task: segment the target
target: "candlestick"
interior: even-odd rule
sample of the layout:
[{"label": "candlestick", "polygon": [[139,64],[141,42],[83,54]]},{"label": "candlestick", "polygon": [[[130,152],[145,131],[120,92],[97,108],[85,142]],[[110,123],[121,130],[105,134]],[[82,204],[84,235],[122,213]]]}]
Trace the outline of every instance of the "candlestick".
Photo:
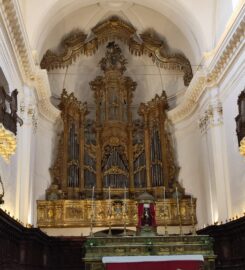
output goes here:
[{"label": "candlestick", "polygon": [[111,230],[111,214],[112,216],[111,209],[111,194],[110,185],[109,187],[109,191],[108,189],[109,195],[108,193],[109,201],[109,231],[108,236],[111,236],[112,235]]},{"label": "candlestick", "polygon": [[176,185],[176,194],[177,208],[177,212],[179,219],[180,234],[181,236],[183,234],[182,227],[181,216],[180,209],[179,200],[178,193],[178,189]]},{"label": "candlestick", "polygon": [[111,195],[111,190],[109,185],[109,213],[110,217],[112,213],[112,208]]},{"label": "candlestick", "polygon": [[91,213],[90,228],[90,235],[92,238],[93,234],[93,225],[94,211],[94,185],[92,189],[91,205]]},{"label": "candlestick", "polygon": [[176,185],[176,193],[177,207],[177,213],[179,216],[179,204],[178,193],[178,189]]},{"label": "candlestick", "polygon": [[126,186],[124,186],[124,202],[123,213],[124,227],[124,236],[127,236],[126,227]]},{"label": "candlestick", "polygon": [[93,186],[92,193],[92,215],[94,219],[95,213],[95,206],[94,202],[95,196],[95,186]]},{"label": "candlestick", "polygon": [[168,235],[167,226],[167,222],[166,215],[167,217],[166,210],[166,194],[165,185],[163,188],[163,198],[164,196],[163,204],[164,208],[163,206],[164,212],[164,217],[165,231],[165,235]]},{"label": "candlestick", "polygon": [[193,198],[191,195],[191,213],[192,227],[192,234],[196,235],[196,231],[194,219],[194,207],[193,202]]}]

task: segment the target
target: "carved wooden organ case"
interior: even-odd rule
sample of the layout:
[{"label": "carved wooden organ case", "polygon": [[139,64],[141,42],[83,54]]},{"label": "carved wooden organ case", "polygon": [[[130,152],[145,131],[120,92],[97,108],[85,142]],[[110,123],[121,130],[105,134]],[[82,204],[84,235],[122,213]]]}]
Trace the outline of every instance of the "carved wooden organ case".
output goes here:
[{"label": "carved wooden organ case", "polygon": [[[95,78],[89,85],[94,94],[96,109],[95,119],[90,119],[86,103],[81,103],[75,98],[73,93],[68,95],[64,89],[61,98],[61,102],[59,106],[63,123],[63,132],[60,138],[56,160],[51,170],[53,183],[46,193],[47,200],[71,200],[76,204],[81,203],[81,215],[84,215],[84,209],[86,202],[91,199],[93,187],[95,187],[96,202],[101,210],[109,197],[108,191],[115,205],[127,196],[129,211],[127,224],[136,224],[137,212],[135,200],[141,192],[148,191],[160,202],[163,198],[163,190],[165,189],[170,211],[175,203],[173,197],[176,186],[182,195],[185,212],[190,212],[190,203],[185,195],[184,190],[177,181],[177,169],[174,162],[173,151],[166,127],[167,118],[166,111],[168,107],[165,91],[161,96],[156,95],[152,100],[139,106],[137,119],[132,119],[132,107],[133,95],[137,85],[131,78],[124,75],[127,61],[122,54],[118,45],[111,41],[107,46],[105,57],[101,59],[100,64],[103,75]],[[45,203],[39,201],[39,218],[44,207]],[[169,224],[178,223],[178,216],[173,223],[174,218],[169,216]],[[185,224],[190,224],[191,217],[187,215]],[[101,226],[106,216],[96,223]],[[157,209],[157,216],[161,215],[161,208]],[[89,214],[86,221],[89,225]],[[122,224],[122,221],[114,224]],[[39,221],[39,225],[43,223]]]},{"label": "carved wooden organ case", "polygon": [[171,145],[165,127],[167,100],[164,91],[161,96],[157,96],[149,102],[141,104],[138,111],[140,118],[133,121],[132,116],[132,102],[136,84],[130,77],[124,76],[126,60],[121,53],[121,49],[112,41],[107,47],[106,55],[100,62],[101,69],[105,75],[96,77],[94,81],[90,82],[91,89],[94,93],[96,108],[96,116],[94,121],[87,117],[88,113],[86,103],[82,104],[75,98],[73,93],[69,95],[63,90],[60,107],[64,127],[64,131],[60,140],[58,156],[54,166],[51,170],[54,183],[58,185],[63,194],[64,198],[73,199],[85,198],[91,194],[91,190],[94,185],[98,197],[106,198],[109,186],[112,195],[121,197],[126,187],[131,197],[138,193],[147,190],[157,197],[162,196],[161,191],[164,185],[168,193],[172,191],[175,180],[176,172]]}]

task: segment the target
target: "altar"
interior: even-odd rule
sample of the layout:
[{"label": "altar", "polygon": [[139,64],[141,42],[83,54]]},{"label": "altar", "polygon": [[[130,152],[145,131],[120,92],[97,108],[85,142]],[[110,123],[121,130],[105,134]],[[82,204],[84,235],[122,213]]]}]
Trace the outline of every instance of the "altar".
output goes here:
[{"label": "altar", "polygon": [[202,255],[172,255],[170,256],[127,256],[107,257],[103,257],[102,260],[106,270],[134,270],[138,269],[143,270],[147,270],[151,269],[158,270],[174,270],[179,269],[198,270],[203,269],[203,265],[204,259]]},{"label": "altar", "polygon": [[136,270],[135,266],[141,266],[136,269],[152,269],[156,270],[161,265],[162,269],[172,269],[171,267],[178,266],[173,270],[180,269],[197,270],[201,269],[210,270],[215,270],[214,266],[215,256],[213,252],[212,240],[209,236],[203,235],[170,235],[166,236],[160,235],[154,236],[144,236],[116,237],[112,236],[98,237],[88,237],[85,246],[86,251],[83,260],[85,263],[85,270],[101,270],[105,269],[109,270],[118,269],[131,269]]}]

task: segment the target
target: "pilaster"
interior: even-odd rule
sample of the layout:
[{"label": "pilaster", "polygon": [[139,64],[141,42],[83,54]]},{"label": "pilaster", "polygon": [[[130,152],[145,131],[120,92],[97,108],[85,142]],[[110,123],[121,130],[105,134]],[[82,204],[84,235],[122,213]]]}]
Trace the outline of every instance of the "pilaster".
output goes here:
[{"label": "pilaster", "polygon": [[202,135],[203,146],[204,154],[207,160],[206,165],[207,171],[207,181],[206,185],[207,189],[207,201],[210,201],[211,215],[211,223],[218,221],[223,221],[229,218],[231,206],[230,201],[230,191],[228,179],[227,154],[224,137],[223,116],[223,112],[221,100],[219,98],[219,89],[216,86],[208,91],[209,96],[209,100],[207,108],[200,118],[199,125]]},{"label": "pilaster", "polygon": [[35,146],[35,135],[37,124],[37,114],[36,103],[33,89],[25,85],[23,88],[23,98],[20,102],[20,116],[23,120],[23,126],[18,129],[17,146],[17,176],[16,199],[16,216],[24,223],[33,223],[33,209],[34,205],[33,198],[33,188],[34,168]]},{"label": "pilaster", "polygon": [[209,206],[208,213],[208,218],[207,223],[209,224],[213,224],[217,219],[218,215],[217,194],[216,185],[212,184],[215,182],[214,169],[215,165],[214,164],[212,153],[212,149],[209,131],[210,125],[210,108],[207,108],[202,114],[199,120],[199,127],[202,135],[201,139],[202,143],[202,154],[203,158],[202,162],[204,167],[205,175],[205,184],[204,182],[205,189],[205,193],[206,197],[207,207]]}]

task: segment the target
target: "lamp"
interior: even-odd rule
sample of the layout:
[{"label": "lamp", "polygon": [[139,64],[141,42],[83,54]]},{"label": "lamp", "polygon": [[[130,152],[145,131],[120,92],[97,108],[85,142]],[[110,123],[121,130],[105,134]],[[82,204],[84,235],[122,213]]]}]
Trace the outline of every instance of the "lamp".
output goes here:
[{"label": "lamp", "polygon": [[244,138],[240,141],[240,145],[239,150],[241,155],[244,156],[245,156],[245,137],[242,137]]},{"label": "lamp", "polygon": [[13,90],[10,95],[7,94],[3,86],[0,86],[0,154],[3,158],[4,160],[8,161],[11,155],[15,153],[16,145],[17,122],[21,125],[23,124],[23,120],[17,115],[17,111],[18,107],[17,98],[18,93],[17,89]]},{"label": "lamp", "polygon": [[16,147],[16,136],[10,131],[8,131],[0,122],[0,154],[3,158],[4,160],[8,161],[11,155],[15,153]]}]

